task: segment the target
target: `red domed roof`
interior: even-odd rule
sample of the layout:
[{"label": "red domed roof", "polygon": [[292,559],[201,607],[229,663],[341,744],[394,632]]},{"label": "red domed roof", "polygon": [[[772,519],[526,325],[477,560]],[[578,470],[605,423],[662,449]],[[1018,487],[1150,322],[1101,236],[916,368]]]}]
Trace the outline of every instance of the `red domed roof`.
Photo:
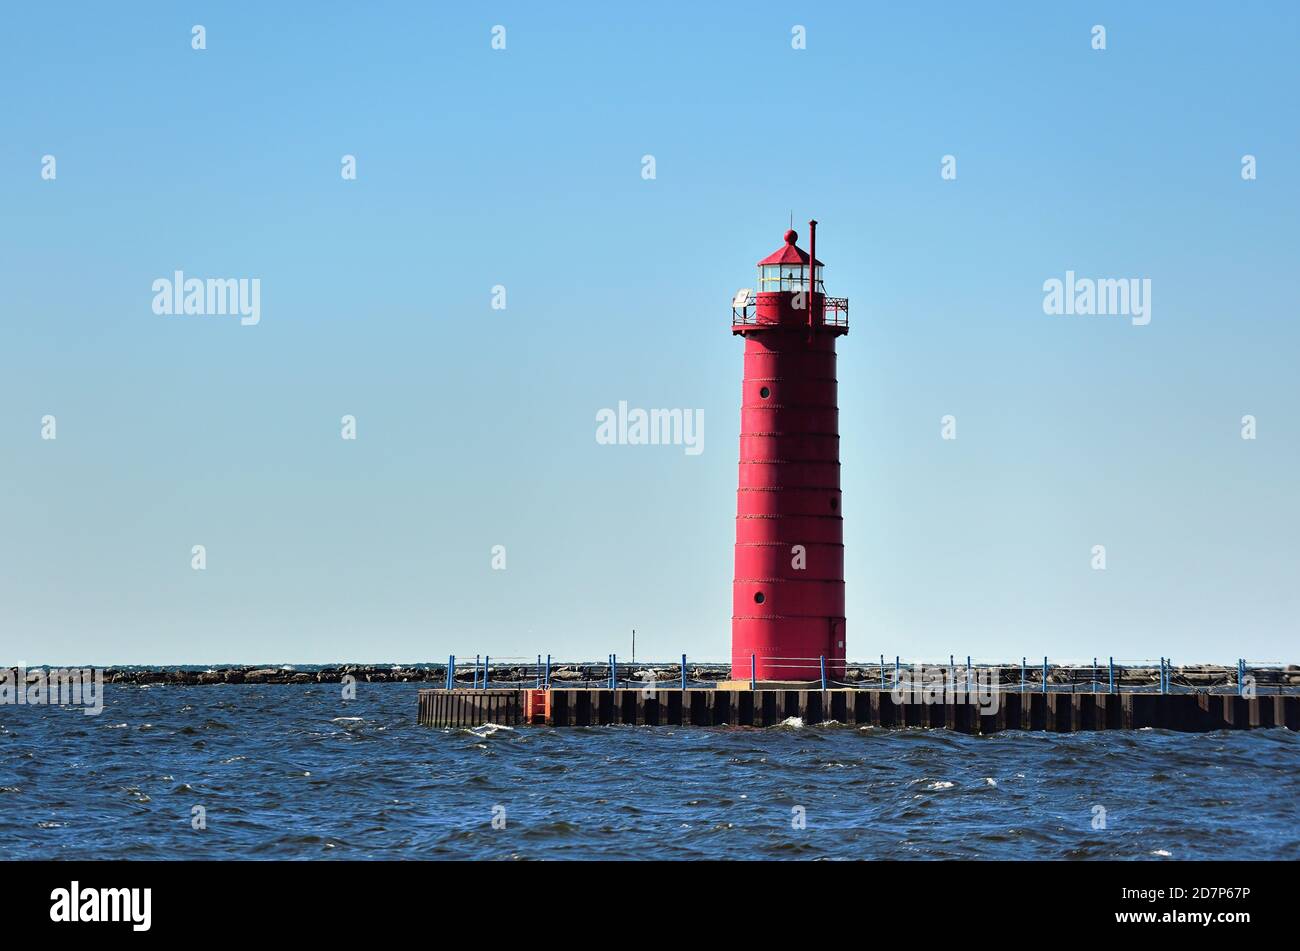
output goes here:
[{"label": "red domed roof", "polygon": [[[795,243],[798,237],[797,231],[789,230],[785,234],[785,245],[762,260],[758,262],[758,266],[787,264],[793,265],[800,264],[807,265],[809,258],[808,253],[798,247]],[[816,263],[817,266],[825,266],[819,259]]]}]

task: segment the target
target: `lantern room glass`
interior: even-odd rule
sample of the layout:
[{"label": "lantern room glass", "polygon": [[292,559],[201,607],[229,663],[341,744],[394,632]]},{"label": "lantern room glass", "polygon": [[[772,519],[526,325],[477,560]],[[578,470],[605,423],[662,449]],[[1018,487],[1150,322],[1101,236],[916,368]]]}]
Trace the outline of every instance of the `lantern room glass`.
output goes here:
[{"label": "lantern room glass", "polygon": [[[777,265],[764,265],[759,268],[759,292],[798,292],[807,290],[807,266],[800,264],[781,264]],[[824,293],[822,269],[819,265],[816,269],[816,292]]]}]

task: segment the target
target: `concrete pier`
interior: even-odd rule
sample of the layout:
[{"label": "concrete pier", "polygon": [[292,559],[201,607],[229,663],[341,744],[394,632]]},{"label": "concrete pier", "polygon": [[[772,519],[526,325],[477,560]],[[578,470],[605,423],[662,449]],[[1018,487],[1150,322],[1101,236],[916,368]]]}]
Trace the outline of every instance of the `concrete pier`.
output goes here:
[{"label": "concrete pier", "polygon": [[509,689],[423,689],[419,691],[419,723],[435,727],[472,727],[486,725],[602,726],[606,725],[771,727],[796,717],[809,725],[827,722],[892,729],[912,727],[944,728],[971,734],[987,734],[1010,729],[1061,732],[1154,728],[1186,732],[1277,727],[1300,729],[1300,695],[1268,695],[1249,698],[1226,694],[1047,693],[1013,692],[998,694],[996,710],[965,702],[896,702],[892,692],[868,689],[588,689],[554,688],[549,690]]}]

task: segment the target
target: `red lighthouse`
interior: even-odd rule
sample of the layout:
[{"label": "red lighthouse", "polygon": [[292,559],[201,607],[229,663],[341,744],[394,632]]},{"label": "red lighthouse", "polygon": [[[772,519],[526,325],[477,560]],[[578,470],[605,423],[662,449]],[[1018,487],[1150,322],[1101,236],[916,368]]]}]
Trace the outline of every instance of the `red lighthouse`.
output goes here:
[{"label": "red lighthouse", "polygon": [[821,262],[816,260],[816,221],[809,221],[811,255],[796,246],[797,232],[786,231],[784,246],[758,263],[758,289],[739,291],[733,303],[732,332],[745,339],[733,601],[732,678],[749,679],[752,670],[759,680],[814,680],[820,676],[819,659],[824,657],[827,675],[843,676],[845,652],[845,597],[837,398],[836,339],[848,332],[848,299],[825,297]]}]

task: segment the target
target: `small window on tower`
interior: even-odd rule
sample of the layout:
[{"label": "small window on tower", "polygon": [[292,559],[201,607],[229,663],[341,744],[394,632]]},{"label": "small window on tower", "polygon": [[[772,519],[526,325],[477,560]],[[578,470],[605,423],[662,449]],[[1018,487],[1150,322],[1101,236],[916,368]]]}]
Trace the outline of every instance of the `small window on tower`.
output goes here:
[{"label": "small window on tower", "polygon": [[770,391],[768,387],[765,386],[760,389],[760,398],[767,399],[770,395]]},{"label": "small window on tower", "polygon": [[755,593],[754,598],[755,603],[760,604],[764,603],[765,599],[765,595],[760,591]]},{"label": "small window on tower", "polygon": [[830,500],[830,507],[833,512],[838,510],[839,499],[836,497],[832,497]]}]

